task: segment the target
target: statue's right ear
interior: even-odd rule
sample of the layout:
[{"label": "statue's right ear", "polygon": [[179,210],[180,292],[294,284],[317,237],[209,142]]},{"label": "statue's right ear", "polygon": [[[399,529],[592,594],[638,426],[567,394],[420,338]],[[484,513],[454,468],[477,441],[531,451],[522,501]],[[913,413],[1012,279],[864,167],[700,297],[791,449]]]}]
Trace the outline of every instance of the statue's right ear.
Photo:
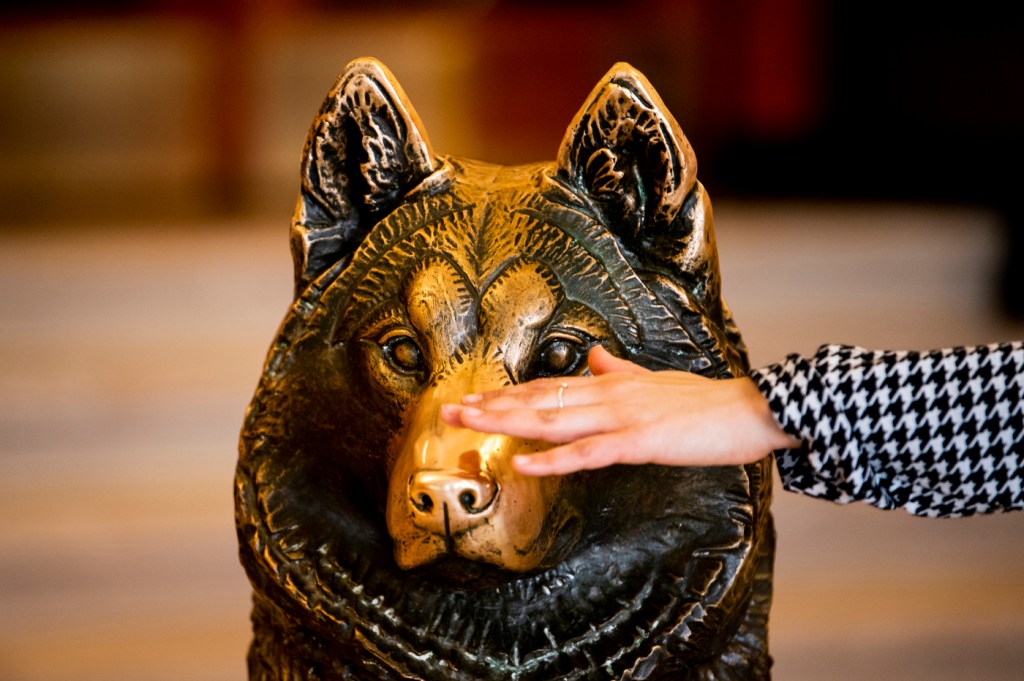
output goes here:
[{"label": "statue's right ear", "polygon": [[301,173],[301,190],[291,229],[291,240],[295,269],[296,296],[328,268],[351,255],[373,225],[399,202],[405,194],[433,172],[438,165],[419,118],[391,73],[378,61],[366,58],[353,61],[347,66],[326,98],[309,132],[304,146]]}]

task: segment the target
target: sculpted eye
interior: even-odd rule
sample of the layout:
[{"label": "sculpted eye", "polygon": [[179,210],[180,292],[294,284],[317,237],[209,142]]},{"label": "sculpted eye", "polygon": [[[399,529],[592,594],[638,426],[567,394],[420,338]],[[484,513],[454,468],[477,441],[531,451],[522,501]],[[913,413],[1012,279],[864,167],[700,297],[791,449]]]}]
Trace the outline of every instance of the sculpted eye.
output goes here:
[{"label": "sculpted eye", "polygon": [[540,348],[536,368],[536,373],[541,376],[558,376],[574,373],[586,354],[587,346],[579,340],[558,336],[545,341]]},{"label": "sculpted eye", "polygon": [[381,345],[385,358],[396,370],[406,373],[421,372],[424,366],[422,353],[415,339],[407,335],[396,335],[382,341]]}]

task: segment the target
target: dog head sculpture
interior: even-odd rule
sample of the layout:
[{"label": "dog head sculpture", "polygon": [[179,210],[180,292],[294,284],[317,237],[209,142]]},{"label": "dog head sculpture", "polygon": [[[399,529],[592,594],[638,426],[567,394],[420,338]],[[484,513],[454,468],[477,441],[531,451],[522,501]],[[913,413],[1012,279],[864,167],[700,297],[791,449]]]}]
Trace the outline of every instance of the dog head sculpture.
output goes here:
[{"label": "dog head sculpture", "polygon": [[584,374],[588,349],[596,343],[652,369],[681,369],[715,377],[741,375],[747,368],[744,348],[722,299],[709,199],[697,179],[694,153],[679,127],[641,73],[619,63],[599,82],[567,131],[555,163],[508,167],[434,154],[420,121],[392,75],[373,59],[353,61],[338,78],[312,125],[303,151],[301,191],[291,230],[296,298],[272,347],[242,432],[236,482],[236,517],[243,563],[254,586],[254,640],[248,661],[252,679],[763,679],[770,665],[765,639],[771,584],[770,458],[749,466],[705,468],[619,467],[549,478],[520,477],[509,466],[512,454],[539,450],[544,444],[451,428],[438,419],[439,406],[465,394],[540,377]]}]

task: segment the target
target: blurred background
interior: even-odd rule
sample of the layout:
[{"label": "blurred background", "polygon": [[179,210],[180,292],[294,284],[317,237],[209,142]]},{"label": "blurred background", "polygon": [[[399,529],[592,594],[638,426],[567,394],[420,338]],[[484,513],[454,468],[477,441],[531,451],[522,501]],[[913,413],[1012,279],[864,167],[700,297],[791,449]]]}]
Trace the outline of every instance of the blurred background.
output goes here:
[{"label": "blurred background", "polygon": [[[1024,149],[1024,22],[1002,3],[978,0],[950,14],[931,4],[795,0],[585,2],[224,0],[53,2],[0,10],[0,679],[7,681],[243,680],[250,591],[236,557],[231,491],[238,428],[292,287],[286,232],[296,194],[299,152],[311,118],[343,65],[356,56],[378,56],[396,74],[423,119],[436,151],[507,163],[552,159],[565,128],[595,83],[617,61],[628,61],[646,74],[686,131],[715,204],[724,289],[758,365],[829,342],[918,349],[1024,337],[1021,304],[1021,160]],[[841,508],[779,492],[775,504],[779,543],[771,636],[777,679],[1019,679],[1024,661],[1024,518],[1019,514],[941,521],[853,506]]]}]

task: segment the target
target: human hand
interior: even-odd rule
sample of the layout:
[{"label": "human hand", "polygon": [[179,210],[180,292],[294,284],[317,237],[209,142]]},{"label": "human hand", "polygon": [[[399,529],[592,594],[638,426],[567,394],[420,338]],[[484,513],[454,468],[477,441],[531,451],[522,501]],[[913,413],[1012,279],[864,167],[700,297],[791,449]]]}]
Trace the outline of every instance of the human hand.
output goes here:
[{"label": "human hand", "polygon": [[617,358],[596,345],[587,357],[592,376],[541,379],[477,395],[466,395],[461,405],[442,405],[441,418],[450,425],[561,444],[538,454],[514,456],[513,467],[524,475],[556,475],[615,464],[712,465],[737,465],[758,461],[773,449],[798,447],[799,442],[782,431],[754,383],[749,378],[711,379],[683,371],[649,371],[629,361]]}]

